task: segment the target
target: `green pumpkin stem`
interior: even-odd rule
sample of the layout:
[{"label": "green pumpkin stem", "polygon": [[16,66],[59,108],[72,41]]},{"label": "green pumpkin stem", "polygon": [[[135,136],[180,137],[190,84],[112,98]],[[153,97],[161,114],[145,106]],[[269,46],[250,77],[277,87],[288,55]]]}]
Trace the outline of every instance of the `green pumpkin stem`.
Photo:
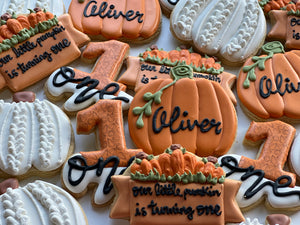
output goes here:
[{"label": "green pumpkin stem", "polygon": [[132,110],[134,115],[139,115],[138,119],[137,120],[136,125],[139,129],[144,127],[143,115],[145,114],[147,116],[151,116],[152,112],[152,107],[153,101],[156,105],[161,103],[161,97],[163,93],[163,91],[173,85],[179,80],[183,78],[186,78],[193,79],[193,70],[191,66],[187,65],[184,63],[179,63],[178,65],[172,68],[171,69],[171,77],[173,81],[160,89],[160,90],[153,94],[149,92],[145,93],[143,97],[146,102],[143,107],[136,107]]},{"label": "green pumpkin stem", "polygon": [[247,73],[246,79],[245,80],[243,84],[243,87],[247,89],[248,88],[250,87],[250,81],[255,81],[256,79],[255,68],[258,67],[262,72],[265,68],[265,63],[268,59],[272,58],[274,54],[281,53],[285,53],[284,48],[280,42],[279,41],[275,41],[265,44],[266,45],[262,46],[262,50],[266,53],[268,54],[268,55],[264,57],[260,57],[256,56],[252,57],[253,64],[248,66],[243,67],[243,72]]}]

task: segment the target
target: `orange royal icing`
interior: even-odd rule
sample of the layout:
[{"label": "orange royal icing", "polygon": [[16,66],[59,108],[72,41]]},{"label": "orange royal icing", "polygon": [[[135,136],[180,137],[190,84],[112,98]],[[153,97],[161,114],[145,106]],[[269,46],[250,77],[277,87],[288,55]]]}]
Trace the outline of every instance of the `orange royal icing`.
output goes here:
[{"label": "orange royal icing", "polygon": [[259,154],[258,159],[255,160],[242,156],[238,166],[242,168],[247,168],[253,166],[255,170],[263,170],[265,173],[265,178],[275,181],[279,177],[286,175],[291,177],[292,181],[290,186],[294,187],[296,180],[296,175],[293,173],[284,171],[283,168],[290,150],[291,145],[293,141],[296,130],[291,125],[284,123],[280,121],[274,121],[270,122],[266,122],[262,123],[252,122],[246,134],[245,139],[255,142],[266,139],[262,149]]},{"label": "orange royal icing", "polygon": [[85,1],[81,2],[77,0],[72,0],[69,9],[69,13],[71,16],[76,28],[85,33],[91,35],[101,35],[108,39],[117,39],[123,37],[130,39],[135,39],[139,38],[146,39],[152,37],[157,31],[160,25],[161,15],[160,6],[158,0],[126,0],[122,1],[114,0],[99,0]]}]

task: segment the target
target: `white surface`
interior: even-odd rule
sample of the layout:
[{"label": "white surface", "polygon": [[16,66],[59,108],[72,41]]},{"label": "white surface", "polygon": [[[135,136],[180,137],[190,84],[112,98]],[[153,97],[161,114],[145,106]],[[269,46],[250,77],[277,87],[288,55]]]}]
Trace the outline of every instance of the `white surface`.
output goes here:
[{"label": "white surface", "polygon": [[[90,225],[97,225],[101,224],[110,225],[122,225],[129,224],[129,222],[124,220],[113,220],[108,217],[109,211],[109,207],[97,208],[93,208],[91,205],[91,190],[85,196],[79,200],[87,216]],[[236,108],[238,117],[238,129],[235,141],[229,153],[244,155],[248,157],[255,158],[258,151],[258,149],[249,147],[243,145],[243,139],[251,121],[245,115],[238,104]],[[173,38],[169,30],[169,19],[163,16],[162,27],[160,35],[150,43],[143,45],[131,45],[130,56],[136,56],[147,48],[153,44],[157,44],[159,48],[169,51],[182,44]],[[75,135],[75,152],[84,151],[96,150],[96,139],[94,134],[88,135],[76,135],[76,128],[75,117],[70,117],[72,122]],[[267,210],[263,205],[260,206],[248,212],[243,213],[245,217],[250,217],[252,221],[256,217],[259,219],[260,223],[264,223],[265,217],[269,214],[277,212]],[[43,88],[46,78],[38,83],[26,89],[27,90],[33,91],[37,94],[37,98],[40,99],[46,98]],[[69,66],[88,72],[92,69],[93,65],[85,64],[79,60],[74,61]],[[292,224],[299,224],[300,220],[300,212],[288,212],[280,211],[280,213],[285,213],[292,217]],[[124,118],[125,122],[125,129],[127,145],[128,148],[134,148],[134,145],[130,139],[127,124],[126,122],[127,118]],[[0,93],[2,99],[6,101],[11,101],[12,92],[7,89]],[[52,178],[41,179],[61,186],[60,179],[60,175]],[[240,67],[232,67],[230,68],[225,66],[225,71],[234,73],[234,74],[238,75]],[[20,183],[23,185],[36,179],[36,177],[31,178],[23,181]],[[66,8],[67,10],[70,0],[64,0]],[[55,103],[56,104],[62,107],[63,102]],[[299,132],[300,130],[300,125],[295,126]]]}]

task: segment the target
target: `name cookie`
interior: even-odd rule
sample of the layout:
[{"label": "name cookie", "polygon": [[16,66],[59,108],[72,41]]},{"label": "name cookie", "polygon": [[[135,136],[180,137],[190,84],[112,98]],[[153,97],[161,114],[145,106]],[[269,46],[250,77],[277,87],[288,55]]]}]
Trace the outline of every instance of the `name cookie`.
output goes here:
[{"label": "name cookie", "polygon": [[192,67],[182,63],[171,69],[171,76],[174,79],[158,79],[145,86],[135,95],[130,107],[128,115],[128,124],[131,137],[136,146],[147,153],[156,155],[160,154],[169,146],[175,142],[183,146],[187,146],[192,153],[201,156],[219,156],[225,154],[229,149],[235,137],[236,128],[237,122],[235,109],[230,99],[221,86],[216,82],[210,81],[206,79],[194,79]]},{"label": "name cookie", "polygon": [[281,42],[269,42],[262,47],[262,50],[268,55],[255,56],[247,60],[240,72],[237,82],[237,90],[238,96],[242,104],[248,115],[256,120],[272,118],[277,118],[300,119],[300,111],[297,106],[299,103],[299,79],[300,67],[298,66],[298,62],[300,55],[300,51],[296,50],[285,52]]},{"label": "name cookie", "polygon": [[21,15],[17,17],[8,17],[4,24],[0,26],[0,39],[2,42],[0,45],[0,90],[7,86],[14,92],[19,91],[39,81],[47,76],[56,69],[69,63],[79,57],[81,53],[79,47],[90,40],[85,34],[81,33],[74,28],[68,15],[64,15],[58,18],[51,13],[38,10],[27,15]]},{"label": "name cookie", "polygon": [[184,0],[178,2],[175,7],[170,18],[170,27],[175,37],[184,42],[192,43],[198,51],[206,54],[219,56],[225,64],[240,64],[248,58],[256,53],[264,42],[266,31],[266,23],[263,11],[256,0],[246,1],[248,0],[236,0],[232,1],[222,0]]},{"label": "name cookie", "polygon": [[100,0],[72,0],[69,9],[69,13],[76,28],[81,31],[95,38],[100,36],[109,39],[118,39],[123,38],[132,41],[143,41],[150,38],[153,38],[158,31],[161,19],[161,9],[158,0],[130,0],[118,1],[108,0],[104,1]]}]

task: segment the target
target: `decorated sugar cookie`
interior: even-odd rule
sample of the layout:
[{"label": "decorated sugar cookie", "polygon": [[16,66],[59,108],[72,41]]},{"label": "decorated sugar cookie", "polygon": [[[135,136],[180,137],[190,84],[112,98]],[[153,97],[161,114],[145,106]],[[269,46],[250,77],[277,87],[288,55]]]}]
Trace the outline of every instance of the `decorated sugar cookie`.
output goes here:
[{"label": "decorated sugar cookie", "polygon": [[143,87],[135,96],[131,104],[128,114],[128,125],[131,137],[136,146],[149,154],[159,155],[169,146],[175,142],[187,147],[190,152],[203,156],[219,156],[225,154],[229,149],[234,141],[237,124],[236,113],[233,105],[230,99],[221,86],[216,82],[205,79],[193,79],[193,68],[183,63],[181,63],[171,69],[171,77],[174,79],[158,79]]},{"label": "decorated sugar cookie", "polygon": [[298,7],[299,7],[300,3],[298,3],[298,0],[292,0],[294,1],[286,0],[279,0],[281,1],[275,0],[259,0],[259,4],[262,8],[264,12],[266,15],[273,10],[284,10],[289,11],[294,10],[292,11],[297,11]]},{"label": "decorated sugar cookie", "polygon": [[159,0],[125,0],[121,1],[107,0],[106,1],[100,0],[72,0],[69,7],[69,13],[76,28],[81,31],[89,35],[94,39],[104,38],[107,39],[124,39],[128,41],[137,42],[143,41],[154,38],[158,34],[161,21],[161,11],[159,3]]},{"label": "decorated sugar cookie", "polygon": [[300,16],[299,12],[300,8],[300,1],[296,4],[298,9],[294,10],[285,11],[279,10],[273,10],[269,13],[272,24],[272,27],[267,36],[268,36],[269,39],[278,40],[285,42],[285,47],[289,49],[300,49]]},{"label": "decorated sugar cookie", "polygon": [[7,15],[2,20],[0,28],[0,57],[0,90],[7,86],[14,92],[19,91],[39,81],[47,76],[56,69],[69,63],[79,57],[81,53],[78,47],[82,46],[89,41],[88,37],[74,28],[70,19],[69,15],[65,14],[58,18],[49,12],[45,12],[38,8],[29,14],[16,16],[12,15]]},{"label": "decorated sugar cookie", "polygon": [[266,139],[262,149],[259,154],[258,159],[254,160],[243,156],[233,154],[231,155],[225,155],[219,158],[219,163],[226,173],[227,179],[232,179],[243,182],[237,195],[237,200],[239,207],[246,210],[256,206],[256,205],[265,200],[266,208],[275,209],[299,210],[300,206],[299,198],[300,194],[300,186],[295,186],[296,174],[283,170],[295,133],[295,128],[288,124],[278,121],[273,121],[271,122],[252,122],[246,134],[245,139],[248,141],[258,142],[264,139]]},{"label": "decorated sugar cookie", "polygon": [[57,172],[66,160],[68,156],[72,154],[74,146],[72,128],[68,117],[56,106],[46,100],[41,101],[35,98],[34,94],[30,92],[24,92],[22,93],[17,93],[13,96],[15,102],[11,103],[0,101],[0,121],[2,125],[0,131],[1,148],[0,155],[0,171],[1,177],[13,177],[24,178],[33,175],[38,175],[49,176]]},{"label": "decorated sugar cookie", "polygon": [[45,225],[60,224],[87,225],[88,222],[82,209],[78,202],[70,195],[65,191],[57,186],[43,181],[36,181],[32,183],[29,183],[23,187],[19,187],[17,181],[11,179],[0,184],[2,190],[4,186],[4,190],[0,197],[0,208],[1,206],[0,220],[1,224],[41,224]]},{"label": "decorated sugar cookie", "polygon": [[162,10],[164,13],[165,14],[169,17],[172,11],[179,0],[160,0],[160,3]]},{"label": "decorated sugar cookie", "polygon": [[143,86],[148,84],[157,79],[165,79],[170,78],[170,72],[171,68],[184,61],[187,64],[192,66],[193,70],[193,75],[195,79],[202,78],[220,83],[235,105],[236,105],[236,99],[231,89],[235,81],[236,75],[225,72],[220,63],[216,61],[214,57],[202,56],[198,53],[194,53],[191,49],[178,48],[174,50],[167,52],[154,46],[148,49],[138,57],[129,56],[126,61],[127,65],[127,69],[117,81],[125,84],[130,88],[134,88],[134,92],[138,92]]},{"label": "decorated sugar cookie", "polygon": [[283,47],[280,42],[269,42],[262,47],[262,49],[267,55],[255,56],[248,59],[243,66],[238,77],[237,84],[237,90],[238,96],[242,105],[246,110],[246,114],[256,120],[275,118],[279,118],[300,119],[300,111],[297,105],[300,103],[299,82],[300,67],[298,62],[300,59],[300,51],[298,50],[289,51],[285,52]]},{"label": "decorated sugar cookie", "polygon": [[0,15],[2,15],[6,13],[12,14],[13,12],[17,14],[24,14],[28,13],[28,9],[33,9],[38,7],[44,9],[48,11],[50,11],[56,15],[59,16],[65,13],[65,9],[64,5],[63,0],[2,0],[4,1],[0,1]]},{"label": "decorated sugar cookie", "polygon": [[177,145],[172,145],[163,153],[157,157],[145,154],[137,156],[135,160],[132,164],[125,172],[123,176],[113,176],[112,178],[117,194],[110,213],[110,218],[121,219],[129,219],[131,225],[142,224],[140,223],[158,225],[165,224],[179,225],[184,224],[207,225],[222,225],[226,222],[238,222],[245,221],[235,200],[235,196],[238,190],[240,183],[232,180],[225,179],[223,169],[216,164],[217,159],[213,157],[203,158],[198,157]]},{"label": "decorated sugar cookie", "polygon": [[95,103],[101,99],[113,99],[122,101],[122,108],[127,111],[133,97],[125,92],[126,87],[123,83],[114,82],[121,68],[123,62],[129,51],[129,45],[125,43],[113,40],[104,42],[95,42],[89,43],[83,52],[82,55],[84,59],[90,61],[95,60],[99,57],[91,73],[84,72],[70,67],[61,67],[52,73],[45,85],[45,90],[47,97],[53,101],[61,100],[62,98],[66,98],[66,101],[63,107],[68,114],[73,114]]},{"label": "decorated sugar cookie", "polygon": [[170,27],[175,37],[184,42],[192,43],[198,51],[206,54],[219,56],[222,60],[222,62],[233,65],[240,64],[248,58],[256,53],[264,42],[266,31],[266,23],[263,11],[256,0],[235,0],[231,1],[223,0],[182,0],[177,3],[170,18]]},{"label": "decorated sugar cookie", "polygon": [[77,134],[84,134],[91,133],[96,128],[97,130],[98,138],[101,145],[97,151],[83,151],[70,157],[64,166],[62,174],[62,182],[66,189],[76,197],[80,197],[84,195],[91,184],[96,184],[94,194],[92,200],[92,204],[95,206],[101,206],[109,204],[115,194],[111,182],[111,176],[115,174],[122,174],[124,171],[130,164],[137,153],[143,151],[140,149],[127,149],[124,133],[121,101],[109,100],[100,100],[95,104],[84,110],[80,111],[77,115]]}]

